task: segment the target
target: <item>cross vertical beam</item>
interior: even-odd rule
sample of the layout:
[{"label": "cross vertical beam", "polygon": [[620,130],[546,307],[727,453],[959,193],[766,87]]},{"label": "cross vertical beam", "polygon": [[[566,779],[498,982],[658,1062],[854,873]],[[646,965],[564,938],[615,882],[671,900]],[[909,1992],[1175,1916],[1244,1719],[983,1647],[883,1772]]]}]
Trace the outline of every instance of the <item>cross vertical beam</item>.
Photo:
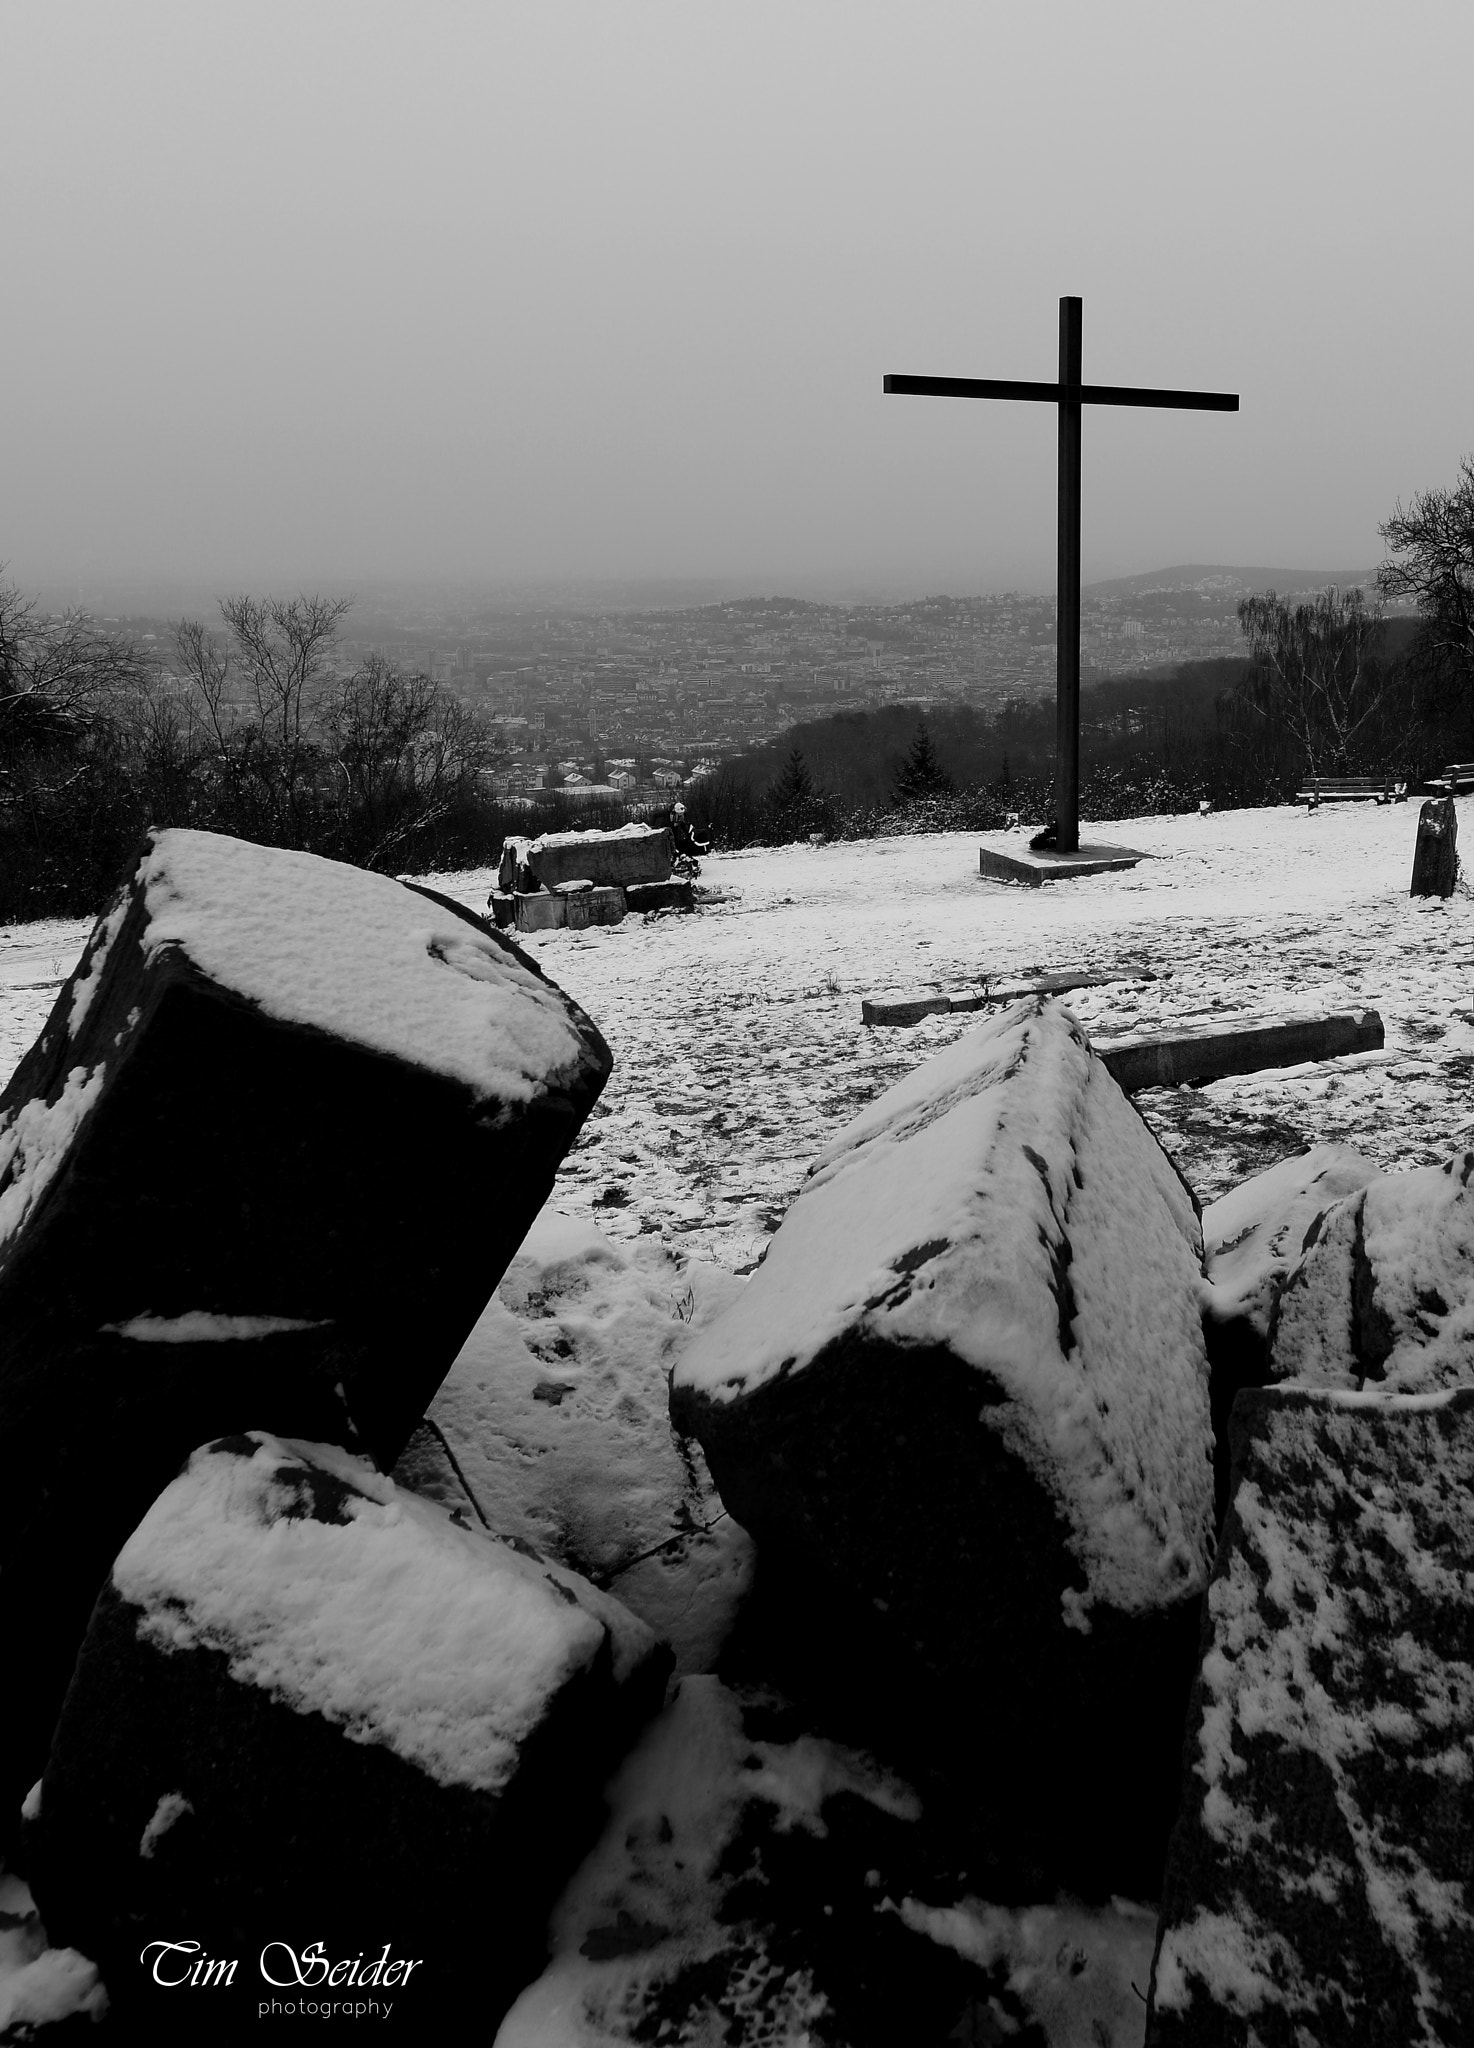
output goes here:
[{"label": "cross vertical beam", "polygon": [[1055,813],[1058,849],[1064,853],[1078,850],[1081,521],[1081,425],[1082,299],[1062,296],[1059,307],[1057,634],[1057,714],[1055,784]]}]

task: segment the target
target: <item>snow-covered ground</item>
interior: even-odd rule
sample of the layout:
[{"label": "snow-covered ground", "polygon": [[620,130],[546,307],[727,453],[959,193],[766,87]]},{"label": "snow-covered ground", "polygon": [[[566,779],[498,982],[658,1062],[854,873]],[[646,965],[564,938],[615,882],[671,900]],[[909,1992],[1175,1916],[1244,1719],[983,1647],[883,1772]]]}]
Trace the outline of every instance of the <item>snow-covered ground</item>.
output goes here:
[{"label": "snow-covered ground", "polygon": [[[734,1269],[755,1260],[821,1144],[888,1083],[977,1022],[964,1013],[894,1030],[861,1025],[862,996],[965,988],[1031,970],[1141,963],[1170,978],[1141,986],[1083,990],[1068,1000],[1089,1029],[1116,1031],[1235,1011],[1280,1013],[1368,1004],[1380,1010],[1388,1034],[1384,1053],[1218,1082],[1201,1090],[1154,1091],[1141,1100],[1204,1201],[1311,1137],[1353,1143],[1384,1165],[1435,1162],[1474,1121],[1474,896],[1424,904],[1407,898],[1418,807],[1354,804],[1125,821],[1102,832],[1156,857],[1134,869],[1031,890],[980,880],[972,833],[768,849],[709,858],[702,882],[728,894],[695,917],[664,913],[608,927],[527,935],[522,943],[601,1026],[617,1062],[602,1102],[560,1178],[556,1203],[619,1236],[657,1230]],[[0,1081],[32,1041],[90,929],[84,921],[49,921],[0,930]],[[496,877],[487,871],[422,878],[479,911]],[[1458,803],[1467,866],[1474,865],[1474,798]]]},{"label": "snow-covered ground", "polygon": [[[1160,979],[1081,991],[1067,1000],[1091,1031],[1142,1030],[1207,1016],[1375,1006],[1387,1027],[1384,1052],[1138,1097],[1204,1203],[1310,1140],[1339,1140],[1389,1168],[1440,1162],[1474,1127],[1474,894],[1431,905],[1407,899],[1418,808],[1355,805],[1128,821],[1101,834],[1155,856],[1135,869],[1031,891],[981,881],[974,834],[768,850],[710,858],[702,882],[722,895],[696,916],[668,914],[524,940],[545,971],[589,1011],[615,1052],[615,1073],[556,1185],[553,1206],[619,1237],[740,1272],[756,1261],[820,1148],[883,1088],[979,1020],[941,1015],[906,1030],[861,1024],[862,996],[970,988],[1037,969],[1149,967]],[[821,1794],[775,1796],[767,1782],[819,1767],[865,1773],[863,1763],[810,1756],[805,1735],[770,1749],[742,1732],[743,1705],[706,1677],[686,1682],[626,1769],[611,1830],[559,1908],[553,1967],[507,2023],[508,2048],[557,2048],[615,2038],[587,2031],[588,1996],[621,1997],[658,1959],[639,1928],[658,1918],[663,1962],[707,1963],[722,1902],[696,1870],[673,1905],[664,1849],[646,1858],[635,1823],[656,1798],[714,1854],[754,1795],[803,1830],[820,1828]],[[1001,2040],[1029,2016],[1051,2043],[1138,2042],[1152,1921],[1146,1905],[1085,1914],[1063,1901],[1011,1913],[964,1895],[921,1899],[899,1891],[889,1908],[914,1934],[986,1971],[970,2038]],[[51,921],[0,930],[0,1085],[33,1040],[88,934],[85,921]],[[30,1963],[36,1999],[58,2000],[68,1963],[40,1959],[28,1922],[25,1943],[0,1963]],[[495,877],[487,872],[423,878],[479,910]],[[714,1755],[710,1780],[681,1794],[680,1772],[698,1734]],[[866,1778],[862,1798],[895,1819],[905,1796]],[[809,1986],[794,1978],[791,2042],[804,2040]],[[1466,852],[1474,852],[1474,799],[1458,805]],[[625,1931],[601,1945],[594,1935],[607,1923]]]},{"label": "snow-covered ground", "polygon": [[[1067,999],[1089,1030],[1143,1029],[1235,1011],[1283,1014],[1368,1004],[1384,1017],[1385,1052],[1143,1096],[1142,1103],[1205,1202],[1309,1138],[1353,1143],[1384,1165],[1436,1162],[1474,1122],[1474,896],[1427,904],[1408,897],[1418,807],[1355,804],[1138,820],[1109,828],[1109,838],[1159,856],[1133,869],[1031,891],[979,879],[975,834],[750,851],[705,862],[702,881],[733,893],[703,914],[528,937],[529,951],[599,1022],[617,1061],[601,1107],[559,1179],[558,1206],[593,1211],[613,1235],[659,1230],[734,1268],[755,1260],[818,1150],[873,1094],[978,1021],[963,1013],[899,1029],[862,1026],[860,998],[884,992],[957,991],[1029,970],[1142,963],[1171,978],[1139,987],[1084,990]],[[479,908],[491,874],[437,878],[436,886]],[[1459,803],[1464,848],[1474,865],[1474,799]]]}]

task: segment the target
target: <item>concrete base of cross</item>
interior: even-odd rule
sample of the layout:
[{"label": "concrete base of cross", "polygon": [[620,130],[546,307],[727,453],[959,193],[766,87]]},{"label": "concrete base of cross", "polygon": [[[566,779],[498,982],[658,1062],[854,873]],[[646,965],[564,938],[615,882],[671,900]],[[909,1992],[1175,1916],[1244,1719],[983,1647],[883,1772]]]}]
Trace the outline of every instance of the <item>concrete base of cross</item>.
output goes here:
[{"label": "concrete base of cross", "polygon": [[1083,843],[1075,852],[1063,853],[1053,849],[1033,849],[1022,839],[1003,845],[982,843],[979,849],[979,872],[984,879],[1037,887],[1057,881],[1134,867],[1140,860],[1154,857],[1123,846]]}]

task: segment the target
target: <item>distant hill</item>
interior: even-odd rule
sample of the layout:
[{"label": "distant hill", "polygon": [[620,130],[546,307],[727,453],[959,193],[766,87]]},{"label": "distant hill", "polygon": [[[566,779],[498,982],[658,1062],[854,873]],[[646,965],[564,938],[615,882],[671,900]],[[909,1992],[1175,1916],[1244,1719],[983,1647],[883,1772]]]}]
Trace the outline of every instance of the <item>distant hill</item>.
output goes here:
[{"label": "distant hill", "polygon": [[1232,566],[1188,563],[1132,576],[1083,585],[1085,592],[1101,597],[1135,597],[1154,592],[1216,591],[1225,595],[1272,589],[1283,595],[1321,589],[1333,584],[1340,588],[1360,587],[1370,595],[1376,588],[1376,568],[1296,570],[1282,567]]}]

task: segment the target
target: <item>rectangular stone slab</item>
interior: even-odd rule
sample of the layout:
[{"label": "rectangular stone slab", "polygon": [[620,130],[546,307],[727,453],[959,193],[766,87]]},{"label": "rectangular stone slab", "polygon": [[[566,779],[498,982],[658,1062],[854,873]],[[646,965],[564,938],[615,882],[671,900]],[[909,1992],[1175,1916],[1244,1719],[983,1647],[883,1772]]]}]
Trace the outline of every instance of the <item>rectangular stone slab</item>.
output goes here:
[{"label": "rectangular stone slab", "polygon": [[695,910],[694,884],[690,881],[673,878],[665,881],[633,884],[624,891],[628,911],[646,913],[660,909]]},{"label": "rectangular stone slab", "polygon": [[1241,1392],[1232,1414],[1233,1494],[1208,1591],[1200,1668],[1187,1718],[1182,1806],[1168,1858],[1147,2028],[1147,2048],[1244,2048],[1313,2041],[1323,2048],[1375,2043],[1467,2043],[1474,1967],[1474,1387],[1433,1396],[1389,1397],[1278,1388]]},{"label": "rectangular stone slab", "polygon": [[607,886],[664,882],[671,875],[675,845],[669,828],[614,833],[584,832],[548,835],[529,844],[527,862],[539,885],[553,889],[565,881],[581,879]]},{"label": "rectangular stone slab", "polygon": [[1130,1094],[1144,1088],[1205,1082],[1225,1076],[1378,1050],[1384,1046],[1384,1028],[1378,1011],[1368,1009],[1285,1019],[1249,1018],[1180,1027],[1168,1032],[1096,1040],[1096,1049],[1121,1087]]},{"label": "rectangular stone slab", "polygon": [[1103,973],[1064,973],[1033,977],[1026,982],[1000,984],[964,993],[939,993],[913,997],[862,999],[862,1023],[874,1026],[910,1026],[930,1014],[966,1013],[1025,999],[1038,993],[1059,994],[1082,988],[1105,986],[1125,981],[1146,981],[1158,978],[1150,969],[1123,968]]},{"label": "rectangular stone slab", "polygon": [[568,918],[568,900],[566,896],[554,891],[540,891],[535,893],[520,893],[515,896],[514,927],[520,932],[565,928]]},{"label": "rectangular stone slab", "polygon": [[121,1540],[194,1444],[248,1425],[367,1450],[387,1469],[403,1447],[543,1201],[612,1064],[594,1024],[492,927],[446,898],[317,858],[186,831],[153,836],[0,1101],[0,1614],[9,1642],[26,1645],[27,1685],[0,1688],[4,1823],[33,1779],[93,1597]]}]

